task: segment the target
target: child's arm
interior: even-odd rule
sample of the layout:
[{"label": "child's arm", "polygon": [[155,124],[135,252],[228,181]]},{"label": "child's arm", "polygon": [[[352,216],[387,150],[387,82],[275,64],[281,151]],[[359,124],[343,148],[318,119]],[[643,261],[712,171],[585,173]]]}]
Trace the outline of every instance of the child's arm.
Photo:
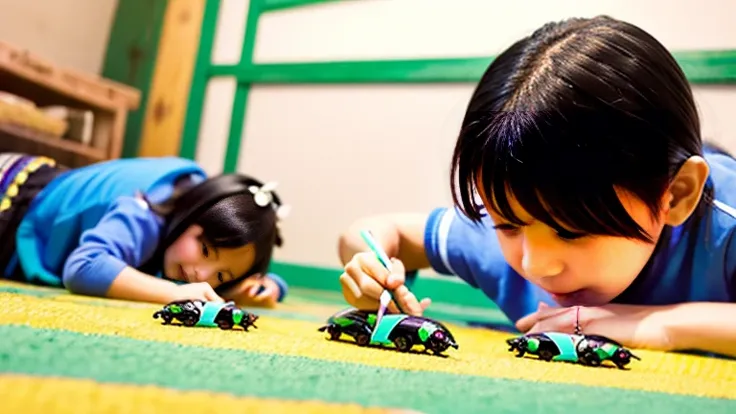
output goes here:
[{"label": "child's arm", "polygon": [[133,197],[120,197],[96,225],[82,234],[79,245],[70,255],[65,264],[62,277],[65,287],[74,293],[111,298],[160,303],[166,303],[187,296],[191,299],[206,299],[215,300],[219,298],[208,284],[189,284],[180,286],[168,281],[145,274],[135,269],[150,259],[156,250],[162,223],[159,217],[152,212],[144,201]]},{"label": "child's arm", "polygon": [[[62,276],[65,287],[75,293],[96,296],[106,296],[113,282],[123,271],[126,267],[138,267],[151,257],[156,249],[162,224],[159,218],[152,212],[144,201],[131,197],[120,197],[110,208],[97,224],[83,233],[80,238],[79,245],[66,260]],[[168,286],[159,283],[159,287]]]},{"label": "child's arm", "polygon": [[106,294],[108,298],[165,304],[178,300],[195,299],[210,301],[225,301],[218,296],[210,285],[204,282],[181,285],[145,274],[132,267],[126,266],[115,278]]},{"label": "child's arm", "polygon": [[675,350],[698,350],[736,357],[736,303],[693,302],[670,306],[661,316],[666,330]]},{"label": "child's arm", "polygon": [[656,306],[611,304],[597,307],[579,307],[558,308],[541,306],[538,311],[524,317],[515,323],[519,330],[527,333],[553,331],[573,333],[575,328],[574,321],[577,319],[584,333],[604,335],[629,347],[670,351],[679,351],[694,350],[721,354],[736,357],[736,303],[693,302],[681,304]]}]

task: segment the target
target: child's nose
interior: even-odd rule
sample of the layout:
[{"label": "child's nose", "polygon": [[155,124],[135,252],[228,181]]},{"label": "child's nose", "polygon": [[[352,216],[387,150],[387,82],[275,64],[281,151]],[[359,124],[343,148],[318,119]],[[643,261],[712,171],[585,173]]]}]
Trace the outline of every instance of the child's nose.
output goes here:
[{"label": "child's nose", "polygon": [[206,282],[209,278],[209,272],[207,269],[201,268],[197,268],[195,271],[195,278],[197,282]]},{"label": "child's nose", "polygon": [[552,249],[542,246],[538,246],[526,244],[524,247],[521,266],[524,271],[526,276],[535,279],[540,278],[554,276],[562,272],[562,263],[558,259]]}]

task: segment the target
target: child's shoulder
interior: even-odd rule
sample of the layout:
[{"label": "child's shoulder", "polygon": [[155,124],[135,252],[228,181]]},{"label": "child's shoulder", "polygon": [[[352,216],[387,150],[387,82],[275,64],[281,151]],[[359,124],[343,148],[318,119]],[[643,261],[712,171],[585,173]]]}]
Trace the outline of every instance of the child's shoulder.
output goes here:
[{"label": "child's shoulder", "polygon": [[706,220],[712,235],[714,233],[721,239],[728,237],[733,237],[736,229],[736,159],[725,154],[719,153],[706,153],[706,160],[710,168],[710,172],[708,180],[708,185],[712,187],[713,194],[712,195],[713,201],[710,210],[710,220]]},{"label": "child's shoulder", "polygon": [[660,248],[651,270],[656,274],[659,284],[656,295],[660,301],[669,302],[676,301],[736,301],[736,291],[734,287],[736,271],[736,206],[736,159],[722,153],[706,153],[705,157],[710,169],[707,185],[713,189],[712,199],[702,216],[693,217],[684,224],[673,229],[668,243]]},{"label": "child's shoulder", "polygon": [[710,168],[710,172],[708,182],[713,186],[716,205],[725,205],[733,210],[736,209],[736,159],[728,155],[720,153],[706,153],[705,158]]}]

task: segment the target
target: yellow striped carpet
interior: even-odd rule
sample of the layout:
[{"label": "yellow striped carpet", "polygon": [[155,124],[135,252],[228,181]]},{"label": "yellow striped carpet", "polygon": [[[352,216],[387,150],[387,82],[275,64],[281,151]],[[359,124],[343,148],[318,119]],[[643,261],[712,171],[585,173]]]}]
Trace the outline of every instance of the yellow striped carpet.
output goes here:
[{"label": "yellow striped carpet", "polygon": [[504,341],[509,333],[449,324],[461,348],[448,350],[448,359],[422,354],[404,354],[389,349],[361,348],[347,342],[332,342],[316,330],[331,314],[345,307],[331,293],[294,289],[287,300],[278,310],[252,310],[260,315],[257,329],[247,332],[162,325],[151,317],[158,306],[76,296],[63,291],[0,281],[0,413],[137,413],[176,410],[187,413],[228,412],[360,413],[385,412],[464,413],[538,412],[547,414],[581,409],[598,414],[635,412],[666,413],[686,412],[736,413],[736,361],[669,353],[638,351],[643,361],[633,361],[631,369],[593,368],[558,362],[547,363],[531,358],[518,359],[508,352]]}]

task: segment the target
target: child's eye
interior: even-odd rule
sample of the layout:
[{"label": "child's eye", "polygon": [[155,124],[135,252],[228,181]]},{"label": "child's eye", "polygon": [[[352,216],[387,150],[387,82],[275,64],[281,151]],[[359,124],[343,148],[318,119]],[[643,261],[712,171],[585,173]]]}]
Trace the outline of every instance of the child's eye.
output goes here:
[{"label": "child's eye", "polygon": [[494,229],[499,231],[503,233],[504,235],[511,236],[515,235],[519,230],[519,227],[515,226],[511,224],[498,224],[493,226]]},{"label": "child's eye", "polygon": [[218,272],[217,275],[218,280],[220,283],[224,283],[224,276],[222,272]]},{"label": "child's eye", "polygon": [[204,257],[208,257],[209,253],[209,251],[207,245],[204,243],[202,243],[202,253]]},{"label": "child's eye", "polygon": [[578,233],[565,230],[558,230],[557,233],[558,237],[564,240],[576,240],[584,237],[588,235],[584,233]]}]

